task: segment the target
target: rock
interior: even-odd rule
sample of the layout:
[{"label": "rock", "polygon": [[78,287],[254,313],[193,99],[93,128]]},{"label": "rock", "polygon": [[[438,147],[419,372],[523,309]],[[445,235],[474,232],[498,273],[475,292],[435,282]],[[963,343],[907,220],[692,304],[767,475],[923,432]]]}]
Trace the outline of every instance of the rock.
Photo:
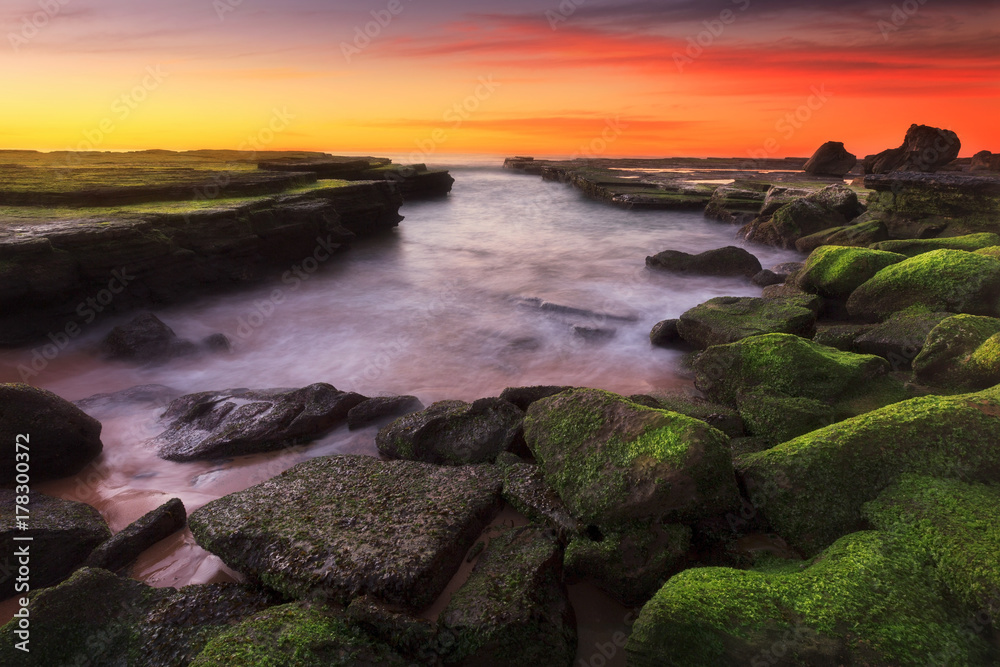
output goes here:
[{"label": "rock", "polygon": [[209,336],[204,339],[201,344],[203,348],[212,353],[232,353],[233,347],[231,340],[225,334],[217,333]]},{"label": "rock", "polygon": [[766,194],[763,206],[761,207],[758,218],[765,220],[771,218],[779,209],[792,202],[806,197],[814,193],[814,190],[802,188],[792,188],[787,186],[777,185],[772,185]]},{"label": "rock", "polygon": [[[18,558],[15,553],[24,546],[30,547],[30,585],[33,590],[57,584],[85,561],[92,551],[111,536],[108,526],[97,510],[83,503],[58,499],[35,492],[28,495],[28,503],[18,502],[25,499],[13,490],[0,489],[0,562],[8,565],[0,571],[0,598],[6,598],[15,594]],[[26,521],[27,529],[20,529],[17,523],[19,519]],[[18,503],[27,509],[27,514],[17,512]],[[18,537],[31,538],[30,542],[14,541]]]},{"label": "rock", "polygon": [[379,431],[376,442],[380,453],[387,458],[420,461],[445,465],[458,465],[493,462],[500,453],[509,449],[514,442],[521,428],[524,414],[516,406],[500,398],[485,398],[470,404],[460,401],[443,401],[435,403],[425,410],[402,417]]},{"label": "rock", "polygon": [[371,596],[363,596],[352,600],[346,611],[346,619],[354,626],[364,631],[371,637],[392,647],[405,656],[414,658],[417,664],[439,664],[442,655],[451,647],[444,647],[439,640],[437,624],[423,618],[418,618],[399,606],[387,604]]},{"label": "rock", "polygon": [[171,359],[196,353],[198,348],[194,343],[180,339],[173,330],[151,313],[142,313],[126,324],[115,327],[101,342],[101,351],[108,359],[146,363],[163,362]]},{"label": "rock", "polygon": [[740,276],[751,278],[762,270],[762,266],[756,257],[744,249],[732,245],[723,248],[709,251],[696,255],[672,250],[668,250],[646,259],[646,265],[651,268],[669,271],[674,273],[713,276]]},{"label": "rock", "polygon": [[830,141],[822,145],[813,155],[803,168],[805,172],[812,175],[843,177],[854,168],[858,161],[857,157],[846,150],[843,143]]},{"label": "rock", "polygon": [[863,527],[861,507],[904,473],[931,474],[941,477],[959,477],[972,481],[1000,482],[1000,399],[996,390],[950,397],[928,396],[905,401],[847,420],[781,444],[766,451],[741,457],[736,465],[745,479],[754,505],[762,508],[775,531],[803,553],[813,554],[845,534]]},{"label": "rock", "polygon": [[976,391],[1000,384],[1000,319],[967,315],[957,315],[943,320],[929,332],[920,352],[913,361],[914,377],[921,382],[957,391]]},{"label": "rock", "polygon": [[343,605],[364,594],[373,594],[388,602],[419,609],[436,600],[477,538],[500,509],[502,480],[494,466],[444,467],[409,461],[382,461],[366,456],[337,456],[307,461],[262,484],[209,503],[189,516],[189,524],[198,544],[219,556],[231,567],[290,598],[332,599]]},{"label": "rock", "polygon": [[739,396],[756,393],[806,398],[833,403],[877,385],[885,378],[890,368],[886,360],[874,356],[853,354],[826,347],[793,335],[771,334],[746,339],[731,345],[714,347],[701,354],[693,363],[697,387],[711,400],[730,406],[737,405]]},{"label": "rock", "polygon": [[987,150],[983,150],[975,154],[972,159],[970,167],[970,171],[989,171],[1000,172],[1000,154],[994,154]]},{"label": "rock", "polygon": [[889,233],[885,224],[877,219],[841,227],[834,227],[799,239],[794,246],[800,252],[809,253],[823,245],[863,247],[889,239]]},{"label": "rock", "polygon": [[454,637],[454,651],[446,658],[448,662],[514,667],[528,664],[572,667],[577,649],[576,621],[562,578],[562,546],[551,536],[534,525],[509,530],[491,539],[465,584],[454,594],[439,619],[442,633]]},{"label": "rock", "polygon": [[160,541],[185,527],[186,523],[186,514],[184,506],[180,499],[174,498],[156,509],[148,513],[119,532],[96,548],[86,560],[85,566],[117,572],[123,570],[136,560],[140,554]]},{"label": "rock", "polygon": [[778,285],[784,283],[784,278],[780,276],[772,271],[765,269],[754,276],[751,281],[755,285],[761,287],[766,287],[774,285]]},{"label": "rock", "polygon": [[770,217],[762,215],[740,230],[739,235],[749,241],[785,248],[794,248],[798,240],[826,230],[843,227],[852,219],[858,216],[863,210],[854,191],[841,184],[833,184],[819,191],[784,205]]},{"label": "rock", "polygon": [[503,498],[518,512],[535,521],[548,523],[563,536],[573,535],[581,531],[582,527],[579,521],[574,517],[554,490],[546,484],[543,473],[538,465],[528,463],[511,453],[503,453],[496,462],[503,475]]},{"label": "rock", "polygon": [[576,536],[567,546],[565,560],[567,578],[571,580],[587,580],[593,582],[623,605],[630,606],[643,604],[656,593],[669,578],[687,564],[687,553],[691,545],[692,530],[687,526],[675,524],[661,525],[654,523],[623,527],[618,530],[601,531],[597,534]]},{"label": "rock", "polygon": [[746,425],[748,433],[754,437],[761,438],[772,446],[816,430],[834,423],[837,419],[837,411],[830,403],[812,398],[787,396],[762,392],[753,392],[739,395],[737,401],[739,412]]},{"label": "rock", "polygon": [[881,356],[889,361],[893,371],[905,371],[910,369],[912,363],[924,346],[924,342],[930,332],[943,320],[949,317],[950,313],[929,313],[919,309],[911,311],[903,311],[892,315],[884,322],[867,327],[854,338],[852,348],[853,352]]},{"label": "rock", "polygon": [[523,411],[527,411],[531,404],[537,401],[572,389],[570,386],[535,386],[531,387],[512,387],[504,389],[500,396],[500,398],[512,403]]},{"label": "rock", "polygon": [[340,391],[328,384],[319,383],[300,389],[293,390],[283,389],[254,390],[238,389],[217,392],[206,392],[184,396],[171,403],[161,419],[168,424],[166,430],[151,441],[162,459],[180,462],[223,458],[271,451],[317,438],[345,421],[350,409],[367,400],[364,396]]},{"label": "rock", "polygon": [[865,176],[864,187],[872,191],[867,200],[868,215],[884,221],[890,233],[890,238],[903,239],[916,239],[938,237],[952,237],[982,232],[997,233],[997,218],[1000,213],[1000,181],[992,176],[951,173],[928,174],[916,173],[896,173],[887,175]]},{"label": "rock", "polygon": [[679,334],[690,344],[701,349],[735,342],[751,336],[770,333],[787,333],[809,338],[815,333],[816,313],[800,305],[781,300],[745,297],[717,297],[686,312],[681,316],[678,326]]},{"label": "rock", "polygon": [[652,395],[631,395],[629,399],[644,406],[679,413],[700,420],[721,431],[731,438],[745,436],[745,426],[742,419],[737,411],[725,405],[710,402],[701,397],[679,392],[657,392]]},{"label": "rock", "polygon": [[617,330],[612,328],[590,327],[577,325],[573,327],[574,336],[583,340],[590,342],[603,342],[611,339],[616,335]]},{"label": "rock", "polygon": [[910,257],[935,250],[945,249],[960,250],[974,252],[982,249],[1000,245],[1000,236],[993,233],[980,233],[955,237],[926,239],[888,240],[871,245],[874,249],[901,254]]},{"label": "rock", "polygon": [[649,338],[652,345],[658,347],[671,348],[683,343],[683,339],[680,335],[678,328],[679,320],[674,319],[660,322],[652,328]]},{"label": "rock", "polygon": [[50,392],[23,384],[0,384],[0,441],[6,443],[0,456],[0,486],[12,486],[17,483],[16,463],[24,458],[16,455],[27,453],[30,457],[30,479],[32,483],[71,476],[79,472],[102,452],[101,424],[70,403]]},{"label": "rock", "polygon": [[352,430],[377,422],[381,425],[385,422],[404,415],[419,411],[425,408],[422,402],[414,396],[393,396],[391,397],[378,397],[367,399],[351,409],[348,413],[348,427]]},{"label": "rock", "polygon": [[178,590],[168,588],[154,589],[140,582],[116,576],[104,570],[84,568],[59,586],[38,591],[31,598],[29,609],[31,622],[30,655],[14,649],[16,620],[0,629],[0,663],[45,667],[56,665],[142,665],[146,667],[170,667],[189,664],[211,638],[248,616],[275,603],[270,597],[239,584],[218,584],[188,587]]},{"label": "rock", "polygon": [[914,124],[907,131],[903,145],[895,149],[890,149],[878,154],[867,156],[863,163],[864,174],[887,174],[893,172],[935,172],[944,166],[952,162],[958,157],[961,147],[961,143],[957,135],[952,131]]},{"label": "rock", "polygon": [[353,667],[357,665],[396,667],[407,667],[412,664],[385,644],[374,639],[329,610],[319,605],[292,603],[264,610],[212,638],[197,657],[190,663],[191,667],[254,667],[264,665],[293,665],[297,667]]},{"label": "rock", "polygon": [[785,665],[913,665],[952,660],[959,664],[992,664],[998,655],[985,632],[970,631],[970,618],[982,618],[979,608],[956,602],[944,584],[950,578],[934,568],[932,544],[915,536],[900,539],[895,525],[891,531],[862,531],[840,539],[813,560],[746,570],[712,567],[690,569],[673,577],[641,611],[626,645],[628,664],[638,667],[746,664],[749,656],[754,663]]},{"label": "rock", "polygon": [[938,250],[922,254],[885,268],[859,287],[849,298],[847,308],[852,318],[871,321],[884,319],[893,313],[917,305],[931,310],[990,316],[1000,315],[1000,261],[994,258],[956,250]]},{"label": "rock", "polygon": [[739,501],[730,471],[731,461],[726,436],[700,421],[676,413],[646,408],[614,394],[592,389],[576,389],[532,404],[525,422],[526,442],[540,465],[546,482],[556,491],[574,516],[585,522],[608,528],[635,520],[683,521],[724,512]]},{"label": "rock", "polygon": [[754,218],[760,210],[766,197],[766,191],[759,188],[742,187],[735,185],[729,186],[721,186],[716,189],[706,207],[705,216],[724,222],[743,225]]},{"label": "rock", "polygon": [[823,297],[835,299],[846,299],[859,287],[885,268],[908,259],[905,255],[864,248],[833,246],[823,246],[813,251],[807,260],[804,269],[797,277],[796,284],[805,291],[818,294]]}]

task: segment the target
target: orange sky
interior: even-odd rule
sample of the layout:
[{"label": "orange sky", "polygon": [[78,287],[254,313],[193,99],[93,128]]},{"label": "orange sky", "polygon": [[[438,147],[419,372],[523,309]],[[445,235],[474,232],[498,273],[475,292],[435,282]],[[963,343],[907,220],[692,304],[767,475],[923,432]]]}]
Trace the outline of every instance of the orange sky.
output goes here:
[{"label": "orange sky", "polygon": [[916,122],[952,129],[961,136],[965,156],[985,148],[1000,152],[1000,125],[995,121],[1000,94],[1000,7],[995,1],[811,2],[773,0],[661,1],[554,0],[478,3],[453,0],[348,0],[344,2],[240,0],[9,0],[1,8],[0,83],[5,93],[0,110],[0,147],[37,149],[254,148],[409,154],[428,163],[441,154],[463,152],[547,155],[807,155],[826,140],[840,140],[859,156],[898,145],[908,125]]}]

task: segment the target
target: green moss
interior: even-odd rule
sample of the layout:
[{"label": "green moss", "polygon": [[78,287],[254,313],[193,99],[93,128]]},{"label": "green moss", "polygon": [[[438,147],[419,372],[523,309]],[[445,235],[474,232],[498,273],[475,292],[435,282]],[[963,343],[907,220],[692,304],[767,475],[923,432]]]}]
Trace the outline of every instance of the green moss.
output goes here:
[{"label": "green moss", "polygon": [[1000,319],[968,315],[958,315],[944,320],[931,330],[920,353],[913,362],[915,380],[953,391],[982,389],[1000,383],[1000,364],[996,358],[995,343],[988,343],[992,337],[1000,332]]},{"label": "green moss", "polygon": [[993,316],[1000,313],[1000,261],[994,258],[958,250],[934,250],[885,268],[857,289],[848,300],[848,311],[855,318],[883,319],[894,313],[912,306],[922,306],[933,310]]},{"label": "green moss", "polygon": [[750,435],[767,438],[773,445],[818,429],[835,422],[835,411],[831,404],[808,398],[753,393],[748,395],[740,396],[738,402],[740,413],[747,425]]},{"label": "green moss", "polygon": [[995,258],[1000,259],[1000,245],[996,245],[989,247],[983,248],[975,251],[975,255],[976,254],[987,256]]},{"label": "green moss", "polygon": [[1000,431],[1000,393],[993,390],[951,397],[929,396],[908,400],[835,424],[776,446],[769,450],[739,458],[736,466],[746,478],[752,498],[779,534],[805,553],[814,553],[862,524],[861,507],[906,472],[976,480],[1000,480],[1000,449],[997,445],[997,435]]},{"label": "green moss", "polygon": [[911,257],[935,250],[945,249],[960,250],[974,252],[982,249],[1000,245],[1000,237],[996,233],[982,233],[951,237],[923,239],[890,240],[872,244],[872,249],[896,253]]},{"label": "green moss", "polygon": [[802,289],[830,298],[846,298],[858,287],[872,278],[882,269],[906,260],[904,255],[863,248],[836,246],[822,246],[811,253],[798,277],[798,284]]},{"label": "green moss", "polygon": [[717,297],[697,306],[682,314],[678,323],[678,330],[682,338],[692,345],[702,348],[733,343],[752,336],[774,333],[791,334],[810,337],[815,333],[816,314],[799,300],[779,298]]}]

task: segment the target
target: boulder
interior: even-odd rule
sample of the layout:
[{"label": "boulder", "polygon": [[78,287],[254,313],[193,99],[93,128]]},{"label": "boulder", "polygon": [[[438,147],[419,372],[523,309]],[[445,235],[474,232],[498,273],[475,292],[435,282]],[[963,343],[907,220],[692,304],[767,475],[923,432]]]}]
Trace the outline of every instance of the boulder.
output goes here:
[{"label": "boulder", "polygon": [[[98,511],[87,504],[50,497],[36,492],[28,494],[26,503],[24,497],[12,490],[0,489],[0,563],[8,565],[0,571],[0,598],[6,598],[15,594],[18,558],[14,554],[24,546],[30,547],[30,585],[32,590],[54,585],[66,577],[84,562],[94,549],[111,536],[108,526]],[[17,511],[18,504],[27,510],[27,514]],[[30,538],[32,541],[15,541],[17,538]],[[24,522],[25,528],[20,528],[19,520]]]},{"label": "boulder", "polygon": [[738,395],[737,402],[739,413],[750,436],[758,438],[760,444],[766,443],[771,446],[814,431],[837,421],[837,411],[831,403],[807,397],[796,397],[759,391]]},{"label": "boulder", "polygon": [[426,408],[416,396],[392,396],[390,397],[377,397],[368,399],[351,408],[347,416],[349,429],[353,430],[374,423],[382,424],[401,416],[422,410]]},{"label": "boulder", "polygon": [[52,665],[140,665],[146,667],[170,667],[189,664],[202,650],[210,639],[247,617],[275,603],[268,595],[239,584],[223,584],[155,589],[135,580],[119,577],[101,569],[83,568],[59,586],[38,591],[30,598],[30,654],[15,650],[17,619],[0,629],[0,660],[3,664],[48,667]]},{"label": "boulder", "polygon": [[151,441],[162,459],[180,462],[213,459],[267,452],[315,439],[344,422],[350,410],[368,399],[358,394],[343,392],[328,384],[318,383],[301,389],[280,389],[258,390],[236,389],[219,392],[206,392],[184,396],[170,403],[161,420],[167,424],[167,429]]},{"label": "boulder", "polygon": [[538,465],[529,463],[510,453],[503,453],[496,462],[503,476],[503,498],[517,511],[532,520],[541,523],[547,523],[562,536],[570,536],[579,533],[583,528],[556,493],[545,481],[544,475]]},{"label": "boulder", "polygon": [[903,145],[895,149],[890,149],[878,154],[867,156],[863,163],[864,174],[887,174],[893,172],[934,172],[957,159],[961,148],[961,141],[953,131],[915,124],[910,126],[905,136]]},{"label": "boulder", "polygon": [[445,465],[461,465],[491,462],[513,445],[522,425],[524,413],[508,401],[498,398],[484,398],[471,404],[460,401],[443,401],[435,403],[425,410],[402,417],[380,430],[376,439],[379,452],[387,458],[420,461]]},{"label": "boulder", "polygon": [[865,176],[864,187],[872,191],[867,199],[868,215],[885,222],[892,239],[921,239],[939,237],[952,237],[984,232],[994,233],[998,232],[997,222],[1000,211],[1000,180],[992,176],[957,173],[924,174],[920,173],[893,173],[895,174]]},{"label": "boulder", "polygon": [[816,313],[801,305],[784,300],[747,297],[716,297],[682,314],[678,326],[679,334],[690,344],[701,349],[735,342],[751,336],[770,333],[785,333],[811,338],[815,333]]},{"label": "boulder", "polygon": [[192,342],[180,339],[173,330],[151,313],[142,313],[126,324],[115,327],[100,343],[101,351],[108,359],[145,363],[163,362],[171,359],[196,353],[199,347]]},{"label": "boulder", "polygon": [[343,604],[369,592],[389,602],[419,609],[433,602],[442,591],[477,538],[501,507],[502,478],[494,466],[442,467],[411,461],[385,461],[363,456],[338,456],[309,460],[257,486],[210,502],[189,516],[189,524],[197,542],[233,568],[289,598],[329,598]]},{"label": "boulder", "polygon": [[823,245],[863,247],[889,239],[888,227],[878,219],[844,226],[831,228],[799,239],[794,246],[799,252],[808,253]]},{"label": "boulder", "polygon": [[514,667],[528,664],[572,667],[577,649],[576,621],[562,578],[562,547],[554,537],[534,525],[508,530],[490,540],[465,584],[455,593],[439,618],[440,632],[454,638],[454,648],[446,658],[448,662]]},{"label": "boulder", "polygon": [[512,403],[523,411],[527,411],[531,404],[537,401],[573,388],[569,386],[533,386],[531,387],[511,387],[504,389],[500,396],[500,398]]},{"label": "boulder", "polygon": [[102,452],[101,424],[70,403],[50,392],[23,384],[0,384],[0,441],[5,443],[0,454],[0,486],[13,486],[17,481],[17,463],[29,457],[31,483],[71,476],[79,472]]},{"label": "boulder", "polygon": [[923,348],[928,334],[943,320],[951,316],[951,313],[938,313],[928,312],[921,309],[914,309],[893,314],[884,322],[866,327],[855,337],[851,348],[853,352],[881,356],[889,361],[893,371],[907,371]]},{"label": "boulder", "polygon": [[363,596],[353,600],[346,610],[345,617],[354,626],[365,631],[369,636],[392,647],[418,664],[439,664],[442,655],[450,649],[450,645],[445,648],[439,640],[437,623],[416,616],[404,608],[397,605],[390,605],[372,596]]},{"label": "boulder", "polygon": [[776,532],[803,553],[814,554],[843,535],[863,527],[861,507],[906,472],[1000,483],[1000,394],[995,390],[950,397],[928,396],[897,403],[833,425],[786,442],[763,452],[745,455],[736,462],[756,507],[761,507]]},{"label": "boulder", "polygon": [[784,278],[770,270],[764,269],[754,276],[751,280],[753,284],[759,287],[767,287],[784,283]]},{"label": "boulder", "polygon": [[888,240],[873,244],[872,248],[879,250],[896,253],[910,257],[935,250],[946,249],[974,252],[982,249],[1000,245],[1000,235],[992,233],[979,233],[954,237],[922,239]]},{"label": "boulder", "polygon": [[859,287],[883,269],[908,259],[903,255],[864,248],[833,246],[822,246],[811,253],[802,272],[798,274],[796,282],[801,289],[827,298],[846,299]]},{"label": "boulder", "polygon": [[1000,154],[994,154],[987,150],[983,150],[975,154],[972,158],[970,166],[970,171],[989,171],[1000,172]]},{"label": "boulder", "polygon": [[565,559],[566,577],[572,581],[591,581],[622,604],[628,606],[640,605],[649,600],[671,576],[688,565],[687,554],[691,546],[692,530],[687,526],[675,524],[639,523],[618,529],[599,531],[574,537],[566,549]]},{"label": "boulder", "polygon": [[644,406],[679,413],[700,420],[721,431],[731,438],[739,437],[745,435],[745,426],[738,412],[730,407],[709,401],[700,396],[681,392],[655,392],[649,395],[632,395],[629,399]]},{"label": "boulder", "polygon": [[678,251],[668,250],[646,259],[646,265],[651,268],[669,271],[674,273],[724,277],[733,276],[740,276],[751,278],[762,270],[762,266],[756,257],[744,249],[734,246],[728,246],[723,248],[709,251],[695,255]]},{"label": "boulder", "polygon": [[85,566],[117,572],[123,570],[136,560],[141,553],[167,537],[184,528],[186,524],[186,513],[182,500],[175,498],[140,518],[97,547],[86,560]]},{"label": "boulder", "polygon": [[896,312],[915,306],[920,306],[930,310],[990,316],[1000,315],[1000,260],[990,257],[957,250],[936,250],[916,256],[882,270],[852,293],[847,303],[848,312],[855,319],[872,321],[884,319]]},{"label": "boulder", "polygon": [[387,645],[371,637],[328,608],[304,603],[292,603],[266,609],[215,635],[191,663],[191,667],[256,667],[266,665],[287,665],[297,667],[353,667],[359,665],[394,667],[408,667],[412,664]]},{"label": "boulder", "polygon": [[849,220],[836,211],[808,198],[802,198],[794,201],[784,206],[768,219],[759,218],[740,230],[740,236],[748,241],[792,250],[800,239],[831,228],[844,227]]},{"label": "boulder", "polygon": [[956,391],[974,391],[1000,384],[1000,319],[968,315],[957,315],[943,320],[929,332],[920,352],[913,361],[914,377],[920,382]]},{"label": "boulder", "polygon": [[678,327],[679,320],[674,319],[660,322],[654,326],[650,333],[650,343],[654,346],[658,347],[671,348],[683,343],[683,339],[680,335]]},{"label": "boulder", "polygon": [[782,207],[795,201],[806,197],[814,193],[815,190],[803,188],[796,188],[780,185],[772,185],[767,192],[765,198],[764,203],[760,210],[758,218],[766,220],[773,216]]},{"label": "boulder", "polygon": [[846,150],[843,143],[831,141],[822,145],[813,155],[803,168],[805,172],[812,175],[842,177],[852,170],[858,162],[858,158]]},{"label": "boulder", "polygon": [[714,192],[705,209],[705,216],[724,222],[742,225],[751,220],[757,215],[761,208],[765,199],[767,186],[760,187],[740,186],[735,184],[730,186],[720,186]]},{"label": "boulder", "polygon": [[576,389],[532,404],[525,422],[525,438],[547,482],[559,495],[574,516],[587,523],[609,528],[636,520],[684,521],[721,513],[739,503],[731,468],[727,436],[701,421],[672,412],[647,408],[612,393],[589,389]]}]

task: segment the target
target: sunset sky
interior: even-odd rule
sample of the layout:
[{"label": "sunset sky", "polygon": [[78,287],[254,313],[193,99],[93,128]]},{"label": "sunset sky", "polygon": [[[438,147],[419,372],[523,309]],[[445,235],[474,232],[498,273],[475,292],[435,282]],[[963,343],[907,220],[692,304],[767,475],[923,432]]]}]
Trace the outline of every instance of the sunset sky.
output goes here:
[{"label": "sunset sky", "polygon": [[1000,152],[1000,2],[942,0],[788,2],[781,0],[509,0],[502,2],[447,0],[4,0],[0,9],[3,43],[0,47],[0,147],[48,150],[170,148],[255,148],[410,154],[429,162],[447,153],[570,155],[600,149],[603,155],[806,156],[826,140],[840,140],[860,156],[898,145],[911,122],[956,130],[963,141],[963,156],[986,148]]}]

